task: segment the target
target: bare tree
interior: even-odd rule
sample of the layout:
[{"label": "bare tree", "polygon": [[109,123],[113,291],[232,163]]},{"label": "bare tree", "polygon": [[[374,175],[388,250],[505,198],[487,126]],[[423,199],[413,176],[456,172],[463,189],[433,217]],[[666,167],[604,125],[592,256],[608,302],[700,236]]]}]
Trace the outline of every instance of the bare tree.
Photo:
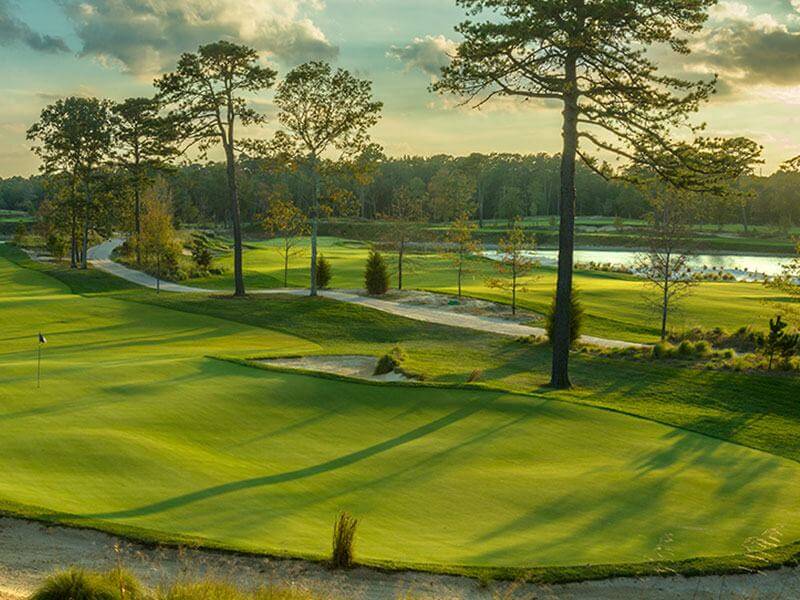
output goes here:
[{"label": "bare tree", "polygon": [[515,219],[512,227],[506,236],[499,241],[499,255],[496,265],[498,277],[487,279],[487,285],[493,288],[510,291],[512,296],[512,315],[516,315],[518,291],[524,291],[525,287],[521,283],[520,279],[530,273],[538,264],[531,255],[535,248],[535,241],[532,236],[528,236],[522,227],[519,219]]},{"label": "bare tree", "polygon": [[651,200],[652,210],[647,219],[648,224],[643,235],[643,241],[647,251],[636,258],[635,271],[646,280],[646,285],[658,291],[657,298],[653,300],[646,296],[646,301],[659,312],[661,321],[661,341],[665,340],[667,335],[668,317],[678,300],[687,294],[697,282],[688,265],[691,255],[693,233],[691,228],[692,200],[687,193],[674,190],[655,192]]},{"label": "bare tree", "polygon": [[270,197],[268,208],[262,219],[262,226],[267,234],[281,239],[281,244],[278,248],[283,259],[284,273],[283,283],[284,287],[288,287],[288,271],[290,258],[299,255],[302,251],[298,246],[301,237],[308,234],[308,226],[307,219],[304,214],[288,197],[288,190],[278,188]]},{"label": "bare tree", "polygon": [[464,273],[468,271],[469,266],[469,262],[474,254],[480,251],[481,246],[480,241],[475,238],[476,225],[470,221],[467,212],[458,218],[451,224],[446,236],[446,240],[449,246],[448,251],[451,261],[457,272],[457,280],[458,298],[461,299],[462,295],[462,281]]},{"label": "bare tree", "polygon": [[397,268],[398,290],[403,290],[403,280],[407,246],[411,242],[418,238],[417,234],[423,211],[422,204],[425,198],[424,191],[416,190],[411,186],[404,186],[395,191],[388,212],[380,216],[382,220],[386,221],[390,224],[382,237],[397,253]]}]

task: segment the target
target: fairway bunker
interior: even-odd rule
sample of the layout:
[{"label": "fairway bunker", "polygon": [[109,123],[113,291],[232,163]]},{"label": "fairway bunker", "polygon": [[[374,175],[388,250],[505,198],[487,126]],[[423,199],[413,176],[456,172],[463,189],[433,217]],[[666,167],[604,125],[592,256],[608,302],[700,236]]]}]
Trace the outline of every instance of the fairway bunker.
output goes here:
[{"label": "fairway bunker", "polygon": [[268,359],[262,359],[257,362],[267,365],[305,371],[313,371],[336,374],[365,380],[389,382],[410,381],[414,379],[402,373],[396,370],[385,374],[376,375],[375,370],[378,363],[378,357],[363,355],[318,355],[314,356]]}]

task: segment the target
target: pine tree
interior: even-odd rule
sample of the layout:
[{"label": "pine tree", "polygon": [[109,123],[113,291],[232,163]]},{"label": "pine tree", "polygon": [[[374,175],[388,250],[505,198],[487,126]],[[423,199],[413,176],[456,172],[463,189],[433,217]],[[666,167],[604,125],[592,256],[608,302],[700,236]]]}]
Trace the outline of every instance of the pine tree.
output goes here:
[{"label": "pine tree", "polygon": [[317,287],[320,289],[325,289],[329,286],[332,276],[331,264],[321,253],[318,258],[317,265],[316,275]]},{"label": "pine tree", "polygon": [[389,276],[386,264],[382,255],[378,252],[374,251],[370,251],[366,266],[365,277],[365,286],[369,294],[375,296],[385,294],[389,288]]}]

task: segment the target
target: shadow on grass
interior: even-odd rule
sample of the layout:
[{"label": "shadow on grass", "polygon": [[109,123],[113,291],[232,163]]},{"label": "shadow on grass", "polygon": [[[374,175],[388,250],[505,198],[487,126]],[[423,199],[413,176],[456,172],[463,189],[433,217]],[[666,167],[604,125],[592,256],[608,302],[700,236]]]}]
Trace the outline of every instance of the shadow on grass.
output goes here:
[{"label": "shadow on grass", "polygon": [[284,483],[318,475],[348,466],[428,435],[464,419],[487,407],[489,402],[476,402],[456,410],[438,419],[403,434],[363,449],[319,464],[288,472],[236,481],[200,490],[141,507],[114,512],[84,515],[80,517],[91,519],[118,519],[152,515],[200,501],[248,489]]}]

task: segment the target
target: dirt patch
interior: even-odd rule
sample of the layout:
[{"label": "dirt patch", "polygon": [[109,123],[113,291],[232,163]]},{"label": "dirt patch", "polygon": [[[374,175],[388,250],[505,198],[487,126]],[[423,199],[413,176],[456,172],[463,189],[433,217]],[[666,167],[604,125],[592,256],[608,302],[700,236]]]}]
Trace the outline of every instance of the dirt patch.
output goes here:
[{"label": "dirt patch", "polygon": [[395,371],[381,375],[374,375],[378,361],[376,357],[364,355],[320,355],[295,358],[264,359],[257,361],[263,364],[287,368],[336,374],[365,380],[390,382],[409,381],[413,379],[400,372]]}]

